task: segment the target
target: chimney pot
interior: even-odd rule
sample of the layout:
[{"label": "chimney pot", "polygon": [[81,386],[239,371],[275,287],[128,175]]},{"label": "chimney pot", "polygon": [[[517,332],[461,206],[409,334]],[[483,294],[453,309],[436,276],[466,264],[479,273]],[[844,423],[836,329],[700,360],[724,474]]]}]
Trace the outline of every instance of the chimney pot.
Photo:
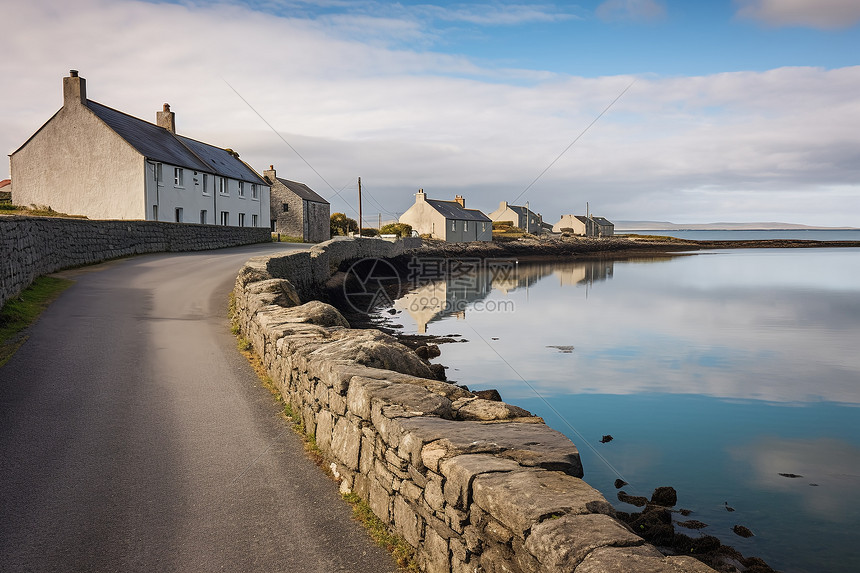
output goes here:
[{"label": "chimney pot", "polygon": [[79,74],[78,70],[73,70],[70,70],[70,77],[78,77],[79,75]]},{"label": "chimney pot", "polygon": [[465,202],[464,198],[460,195],[456,195],[455,197],[455,201],[462,207],[465,208]]},{"label": "chimney pot", "polygon": [[168,112],[170,111],[170,107],[169,103],[164,103],[163,106],[163,110],[164,112]]}]

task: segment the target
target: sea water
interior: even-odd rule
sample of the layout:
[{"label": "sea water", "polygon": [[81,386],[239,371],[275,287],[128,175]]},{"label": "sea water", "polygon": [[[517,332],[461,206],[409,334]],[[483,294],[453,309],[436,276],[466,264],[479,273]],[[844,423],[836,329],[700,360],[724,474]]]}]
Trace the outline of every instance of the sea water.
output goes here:
[{"label": "sea water", "polygon": [[[637,509],[617,501],[616,478],[627,480],[626,493],[649,496],[655,487],[669,485],[678,490],[678,506],[692,511],[689,517],[708,524],[702,531],[675,529],[694,537],[708,533],[786,573],[859,571],[860,563],[860,397],[860,248],[834,249],[740,249],[616,261],[538,263],[509,260],[483,265],[472,281],[466,276],[450,276],[419,285],[393,305],[404,332],[462,336],[468,343],[442,344],[438,362],[446,366],[448,378],[472,389],[497,388],[506,401],[525,407],[571,438],[581,452],[586,480],[623,511]],[[755,537],[744,539],[731,532],[734,525],[749,527]]]}]

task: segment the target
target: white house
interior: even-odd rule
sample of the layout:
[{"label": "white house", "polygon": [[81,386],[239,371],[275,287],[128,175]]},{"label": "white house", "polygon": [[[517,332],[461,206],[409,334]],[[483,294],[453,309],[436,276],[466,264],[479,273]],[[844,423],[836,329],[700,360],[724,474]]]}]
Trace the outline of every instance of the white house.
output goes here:
[{"label": "white house", "polygon": [[502,201],[497,209],[488,215],[493,222],[504,221],[511,221],[515,227],[522,229],[531,234],[539,234],[543,232],[543,225],[542,216],[533,212],[526,206],[509,205],[506,201]]},{"label": "white house", "polygon": [[458,194],[453,201],[436,200],[428,199],[421,188],[416,195],[415,203],[399,218],[399,222],[408,224],[420,234],[451,242],[492,241],[492,222],[488,216],[478,210],[465,208],[465,199]]},{"label": "white house", "polygon": [[270,223],[269,185],[234,152],[179,135],[175,128],[175,115],[166,103],[157,115],[157,124],[150,123],[88,99],[85,80],[73,69],[63,80],[64,106],[9,157],[17,204],[47,205],[58,211],[100,219],[128,219],[242,226],[268,227]]}]

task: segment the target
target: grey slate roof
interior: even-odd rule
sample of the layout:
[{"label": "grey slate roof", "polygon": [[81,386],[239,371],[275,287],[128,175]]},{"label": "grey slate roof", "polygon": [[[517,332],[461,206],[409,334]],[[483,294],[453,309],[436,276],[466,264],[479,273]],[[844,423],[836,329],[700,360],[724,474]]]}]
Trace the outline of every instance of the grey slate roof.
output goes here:
[{"label": "grey slate roof", "polygon": [[329,202],[312,190],[305,184],[292,181],[280,178],[276,178],[277,180],[301,198],[308,201],[326,204],[329,204]]},{"label": "grey slate roof", "polygon": [[603,217],[594,217],[593,215],[592,219],[597,223],[602,226],[614,226],[614,224],[610,222],[610,221]]},{"label": "grey slate roof", "polygon": [[490,218],[480,211],[475,209],[469,209],[463,208],[457,201],[450,201],[426,199],[426,202],[447,219],[460,220],[467,220],[487,222],[491,222]]},{"label": "grey slate roof", "polygon": [[220,176],[256,183],[265,184],[263,180],[243,162],[223,149],[182,136],[176,135],[163,128],[91,100],[87,100],[87,107],[135,149],[148,159],[199,171],[213,173]]}]

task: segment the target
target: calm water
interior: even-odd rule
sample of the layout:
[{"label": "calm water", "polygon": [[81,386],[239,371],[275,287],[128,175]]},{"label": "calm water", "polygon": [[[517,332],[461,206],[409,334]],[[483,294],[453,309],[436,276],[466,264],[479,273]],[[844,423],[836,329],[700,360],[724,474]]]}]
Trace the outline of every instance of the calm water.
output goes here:
[{"label": "calm water", "polygon": [[635,234],[668,236],[685,239],[698,240],[749,240],[790,239],[826,241],[860,241],[860,229],[850,230],[824,230],[810,229],[808,230],[760,230],[738,231],[712,230],[687,230],[669,231],[653,230],[631,231],[620,231],[615,234]]},{"label": "calm water", "polygon": [[[586,480],[624,511],[636,509],[618,502],[613,482],[619,474],[632,485],[623,488],[630,494],[649,495],[656,486],[671,485],[679,491],[679,506],[694,511],[690,517],[710,525],[703,530],[785,572],[860,571],[860,381],[860,249],[846,249],[731,250],[648,260],[543,264],[512,263],[473,275],[456,274],[421,286],[394,303],[399,312],[393,319],[407,332],[462,335],[469,343],[442,345],[439,362],[448,367],[448,377],[473,389],[497,388],[505,400],[527,408],[570,437],[581,451]],[[735,523],[749,527],[756,536],[745,540],[731,533]],[[603,445],[599,439],[609,433],[615,439]],[[694,537],[700,533],[676,528]]]}]

